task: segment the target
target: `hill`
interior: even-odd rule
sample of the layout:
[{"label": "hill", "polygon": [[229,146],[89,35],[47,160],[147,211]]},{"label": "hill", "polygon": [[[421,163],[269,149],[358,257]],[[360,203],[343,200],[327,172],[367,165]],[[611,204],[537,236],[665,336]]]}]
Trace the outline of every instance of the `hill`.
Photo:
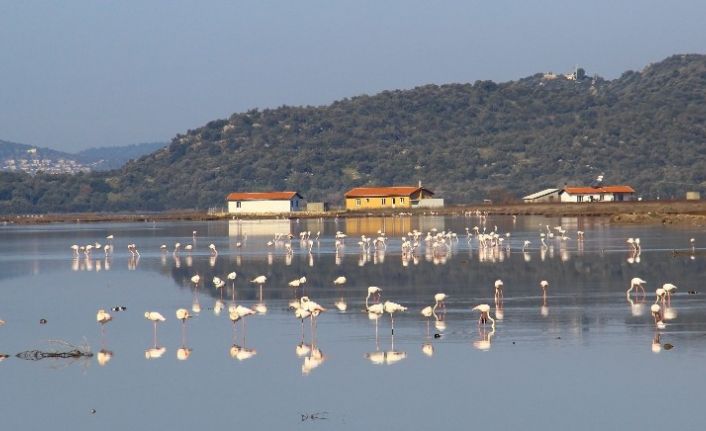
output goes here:
[{"label": "hill", "polygon": [[120,168],[131,159],[135,159],[153,152],[168,145],[166,142],[153,142],[149,143],[142,143],[123,146],[119,146],[92,148],[82,150],[76,153],[74,157],[80,162],[91,166],[91,170],[107,170]]},{"label": "hill", "polygon": [[68,153],[50,149],[49,148],[35,147],[28,145],[2,140],[0,140],[0,160],[12,158],[21,158],[26,157],[30,154],[30,150],[35,149],[36,151],[36,157],[41,158],[59,159],[60,158],[72,158],[72,155]]},{"label": "hill", "polygon": [[62,176],[0,175],[0,211],[24,212],[198,208],[221,205],[228,191],[292,189],[301,191],[309,200],[325,200],[337,204],[346,188],[368,184],[416,184],[418,180],[451,202],[477,201],[488,196],[496,201],[510,200],[546,187],[588,183],[602,172],[606,182],[632,184],[644,198],[682,197],[685,191],[706,189],[706,55],[675,55],[638,71],[628,71],[615,80],[579,77],[575,80],[539,74],[511,82],[478,81],[473,84],[431,85],[345,99],[322,107],[284,107],[239,113],[176,136],[167,147],[108,172]]}]

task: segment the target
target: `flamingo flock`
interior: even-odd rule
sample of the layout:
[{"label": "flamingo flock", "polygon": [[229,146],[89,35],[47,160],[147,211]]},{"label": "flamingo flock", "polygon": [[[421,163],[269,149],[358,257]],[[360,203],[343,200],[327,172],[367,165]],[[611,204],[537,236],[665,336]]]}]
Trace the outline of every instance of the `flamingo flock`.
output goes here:
[{"label": "flamingo flock", "polygon": [[[255,355],[255,350],[245,347],[244,333],[246,318],[268,313],[263,298],[263,287],[268,283],[268,275],[256,275],[249,280],[258,290],[258,301],[249,307],[236,303],[236,272],[231,272],[226,275],[212,277],[213,286],[220,295],[213,308],[216,317],[225,309],[224,292],[229,284],[232,294],[227,316],[233,325],[234,341],[229,352],[234,359],[244,360]],[[305,359],[302,371],[310,372],[324,361],[325,357],[316,344],[317,319],[329,309],[312,299],[312,288],[307,294],[307,276],[300,276],[286,283],[295,296],[289,305],[294,317],[301,323],[301,338],[296,354]],[[443,263],[456,252],[460,236],[453,231],[432,229],[425,232],[414,229],[399,238],[402,266],[416,261],[421,254],[435,263]],[[488,228],[487,214],[473,213],[479,218],[480,224],[465,229],[465,243],[470,251],[476,250],[481,263],[500,261],[512,251],[514,238],[511,232],[501,232],[496,224]],[[369,285],[364,298],[364,311],[375,324],[376,346],[378,342],[378,322],[384,315],[389,319],[390,333],[393,338],[391,350],[366,354],[372,363],[393,363],[404,357],[394,351],[395,316],[408,311],[409,307],[389,299],[382,300],[382,288]],[[490,303],[479,303],[466,310],[478,313],[477,325],[480,337],[473,345],[481,350],[489,350],[496,328],[504,320],[505,285],[499,278],[493,283],[494,316]],[[301,231],[298,236],[289,233],[275,234],[266,244],[267,248],[282,249],[290,261],[297,248],[307,253],[313,267],[312,249],[322,241],[321,232]],[[665,282],[655,293],[655,302],[650,304],[650,312],[656,329],[664,329],[667,321],[677,317],[670,304],[677,287],[673,284]],[[186,360],[191,354],[191,349],[187,347],[186,332],[187,322],[201,313],[199,293],[201,276],[196,274],[191,277],[194,297],[190,311],[186,308],[176,309],[176,318],[181,322],[182,341],[177,353],[177,359]],[[371,237],[362,234],[356,244],[363,264],[369,260],[382,262],[392,240],[381,230]],[[541,258],[556,245],[561,251],[569,241],[575,241],[565,227],[539,224],[539,249]],[[441,292],[433,294],[434,304],[420,308],[419,313],[426,322],[427,337],[431,337],[430,325],[433,318],[435,328],[442,333],[446,326],[445,317],[449,296]],[[101,249],[107,258],[112,256],[114,235],[105,236],[105,245],[95,242],[83,245],[75,244],[70,247],[75,260],[82,256],[87,259]],[[639,315],[645,296],[645,280],[635,276],[630,282],[626,294],[633,315]],[[167,349],[157,344],[157,326],[166,320],[158,311],[147,311],[143,316],[153,324],[153,343],[144,356],[152,360],[161,357]],[[188,259],[197,249],[197,238],[195,230],[190,243],[175,242],[170,252],[177,263],[181,253],[186,253]],[[335,260],[338,265],[350,239],[347,234],[337,231],[333,237]],[[628,238],[629,263],[639,262],[642,249],[640,238]],[[539,284],[542,297],[541,316],[548,317],[547,301],[549,284],[548,280],[541,280]],[[114,319],[105,309],[100,309],[95,317],[101,329],[101,335],[105,336],[105,326]],[[532,244],[531,240],[514,240],[516,249],[524,255],[526,262]],[[347,289],[348,279],[344,274],[332,279],[333,286],[342,292]],[[134,266],[141,255],[135,243],[126,245]],[[348,311],[348,305],[342,294],[332,305],[341,313]],[[216,245],[211,242],[208,246],[208,253],[212,263],[219,255]],[[107,363],[113,354],[102,348],[98,362]],[[434,355],[433,343],[425,342],[422,350],[426,356]],[[581,249],[585,236],[583,231],[575,230],[575,240]],[[242,324],[243,341],[236,341],[237,322]],[[247,234],[235,244],[236,250],[247,246]],[[308,319],[311,338],[310,342],[305,342],[305,323]],[[168,244],[161,244],[159,251],[163,257],[169,252]],[[694,237],[688,242],[693,254],[696,250]]]}]

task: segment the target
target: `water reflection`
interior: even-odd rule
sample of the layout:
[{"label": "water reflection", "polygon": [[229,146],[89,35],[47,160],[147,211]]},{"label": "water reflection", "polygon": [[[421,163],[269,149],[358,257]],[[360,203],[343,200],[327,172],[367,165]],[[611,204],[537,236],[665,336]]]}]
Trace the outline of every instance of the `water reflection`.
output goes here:
[{"label": "water reflection", "polygon": [[233,344],[229,349],[229,354],[231,358],[239,361],[243,361],[254,357],[258,352],[254,349],[245,347],[237,345],[238,344]]},{"label": "water reflection", "polygon": [[488,351],[491,347],[491,340],[495,333],[495,326],[493,325],[490,331],[484,326],[479,326],[478,330],[479,338],[473,341],[472,345],[475,348],[482,351]]},{"label": "water reflection", "polygon": [[390,350],[380,351],[379,349],[377,339],[376,340],[376,351],[366,353],[365,358],[369,360],[372,364],[377,365],[391,365],[397,363],[401,361],[407,357],[407,353],[403,351],[399,351],[395,350],[394,343],[394,335],[392,335],[390,341]]},{"label": "water reflection", "polygon": [[318,347],[314,346],[310,346],[308,350],[308,354],[303,356],[303,362],[301,367],[301,371],[303,375],[307,375],[313,370],[318,367],[324,362],[326,358],[322,351]]},{"label": "water reflection", "polygon": [[111,360],[113,356],[113,352],[104,348],[103,348],[97,352],[96,359],[98,363],[100,366],[104,366]]},{"label": "water reflection", "polygon": [[[516,219],[473,215],[467,218],[445,218],[441,224],[422,229],[415,217],[388,219],[381,225],[346,233],[345,221],[291,221],[264,234],[242,230],[228,237],[229,222],[198,226],[198,237],[191,238],[192,226],[186,223],[152,227],[124,227],[113,254],[72,255],[66,245],[75,241],[72,226],[47,247],[33,249],[17,239],[4,237],[0,244],[0,259],[7,263],[0,274],[3,296],[2,313],[9,323],[1,330],[19,334],[4,341],[8,344],[33,336],[35,330],[19,327],[17,313],[26,312],[33,322],[46,316],[51,324],[39,328],[64,333],[81,330],[84,319],[70,322],[51,315],[35,316],[36,310],[25,305],[51,298],[60,289],[74,289],[78,300],[62,303],[62,310],[89,317],[96,304],[120,300],[128,305],[169,311],[183,304],[194,317],[204,306],[214,313],[200,313],[198,325],[166,322],[144,356],[159,359],[171,348],[179,361],[191,359],[192,347],[198,349],[194,364],[207,360],[211,368],[196,377],[229,370],[215,360],[227,350],[233,359],[261,358],[242,378],[244,387],[267,378],[284,383],[308,373],[315,378],[334,378],[352,389],[351,400],[364,392],[360,376],[370,371],[370,364],[394,364],[409,356],[403,367],[384,372],[391,386],[403,380],[431,377],[430,363],[420,359],[433,357],[434,372],[453,383],[451,389],[434,393],[440,404],[454,404],[469,386],[468,370],[489,360],[505,365],[519,357],[530,368],[540,363],[557,369],[571,368],[563,352],[591,361],[600,372],[585,382],[591,390],[604,390],[591,384],[611,371],[604,358],[612,355],[640,371],[648,340],[652,351],[668,351],[659,337],[677,336],[688,349],[677,349],[659,361],[675,358],[687,369],[697,366],[706,349],[700,336],[706,329],[705,299],[695,291],[706,273],[706,260],[661,250],[683,243],[694,232],[611,226],[603,222],[520,217]],[[90,331],[100,349],[95,358],[101,366],[108,363],[116,352],[134,351],[134,339],[123,335],[148,329],[127,317],[109,325],[110,343]],[[363,300],[367,284],[385,286],[385,295],[416,311],[394,315],[397,339],[391,338],[385,325],[380,338],[376,296]],[[317,329],[310,316],[293,320],[285,306],[293,297],[299,306],[302,296],[314,297],[325,308],[338,310],[326,316]],[[106,371],[132,384],[141,381],[150,369],[140,355],[126,355]],[[232,337],[222,314],[245,304],[259,316],[251,335],[256,345],[246,344],[246,323],[234,323]],[[533,386],[522,371],[505,368],[511,374],[504,396],[519,406],[530,394],[522,388]],[[625,290],[636,274],[649,281],[669,279],[681,289],[672,294],[646,295],[641,285]],[[147,376],[165,387],[180,377],[172,361],[157,361],[162,372]],[[276,406],[287,406],[294,394],[286,384],[277,384],[266,395]],[[430,296],[441,289],[448,294],[448,308],[431,306]],[[258,286],[224,276],[234,269],[244,281],[264,275],[268,282]],[[477,354],[478,363],[468,363],[462,352],[491,350],[495,341],[492,357]],[[641,252],[626,251],[625,237],[642,237]],[[389,402],[395,410],[415,404],[413,394]],[[132,257],[125,247],[127,240],[139,242],[141,257]],[[265,396],[252,393],[256,401],[243,399],[243,407],[256,410]],[[469,312],[472,305],[488,304],[488,318]],[[490,317],[497,319],[497,330],[517,346],[496,339]],[[177,241],[193,247],[190,253],[183,246],[175,253],[164,245]],[[544,286],[539,299],[538,280],[551,279],[552,297]],[[341,273],[351,279],[344,287],[330,284]],[[636,395],[618,383],[612,388],[623,397]],[[493,291],[494,281],[502,279],[504,286],[496,297]],[[73,382],[65,387],[86,390],[86,382]],[[433,310],[420,321],[419,311],[428,304]],[[36,377],[20,367],[15,368],[25,380]],[[571,234],[579,228],[586,230],[585,241]],[[562,393],[560,384],[544,381],[547,387]],[[129,404],[134,394],[123,391],[119,396]],[[210,242],[218,247],[218,256],[205,249]],[[7,384],[13,391],[24,387],[10,379]],[[660,307],[655,319],[650,313],[652,304]],[[295,368],[278,366],[282,361],[292,361]],[[363,424],[358,422],[340,428],[357,429]],[[16,288],[23,283],[33,287],[25,292]],[[540,221],[545,245],[538,240]],[[226,390],[209,383],[208,391]],[[204,398],[213,394],[194,388]],[[100,379],[107,374],[95,374],[89,378]],[[620,383],[620,372],[610,376]],[[215,276],[226,283],[211,283]],[[199,283],[189,281],[199,273]],[[49,380],[39,373],[42,385]],[[287,427],[278,421],[272,428]]]}]

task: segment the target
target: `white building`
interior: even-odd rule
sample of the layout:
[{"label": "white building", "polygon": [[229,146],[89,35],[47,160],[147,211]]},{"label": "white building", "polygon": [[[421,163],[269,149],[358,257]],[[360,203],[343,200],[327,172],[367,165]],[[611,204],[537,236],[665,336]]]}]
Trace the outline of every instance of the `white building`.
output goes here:
[{"label": "white building", "polygon": [[635,191],[632,187],[624,185],[618,186],[604,186],[564,187],[560,194],[560,198],[561,202],[615,202],[635,200]]},{"label": "white building", "polygon": [[228,213],[235,214],[267,214],[284,213],[302,211],[306,209],[306,201],[298,192],[286,191],[284,192],[253,192],[243,193],[239,192],[231,193],[226,198],[228,205]]},{"label": "white building", "polygon": [[522,198],[525,203],[531,203],[554,202],[560,202],[560,194],[561,190],[556,188],[549,188],[526,196]]}]

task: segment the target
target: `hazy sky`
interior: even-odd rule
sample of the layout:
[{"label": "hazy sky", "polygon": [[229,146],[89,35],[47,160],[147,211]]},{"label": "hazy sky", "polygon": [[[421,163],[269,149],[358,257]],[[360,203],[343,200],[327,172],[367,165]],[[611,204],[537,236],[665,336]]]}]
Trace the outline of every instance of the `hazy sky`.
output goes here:
[{"label": "hazy sky", "polygon": [[322,105],[343,97],[375,93],[385,89],[403,89],[429,83],[472,82],[478,79],[511,80],[542,71],[567,71],[577,64],[604,77],[615,78],[628,69],[641,69],[674,53],[706,53],[706,0],[593,0],[579,1],[485,0],[481,1],[385,0],[191,1],[1,0],[0,9],[0,139],[71,151],[94,146],[121,145],[171,139],[175,134],[248,109],[289,105]]}]

